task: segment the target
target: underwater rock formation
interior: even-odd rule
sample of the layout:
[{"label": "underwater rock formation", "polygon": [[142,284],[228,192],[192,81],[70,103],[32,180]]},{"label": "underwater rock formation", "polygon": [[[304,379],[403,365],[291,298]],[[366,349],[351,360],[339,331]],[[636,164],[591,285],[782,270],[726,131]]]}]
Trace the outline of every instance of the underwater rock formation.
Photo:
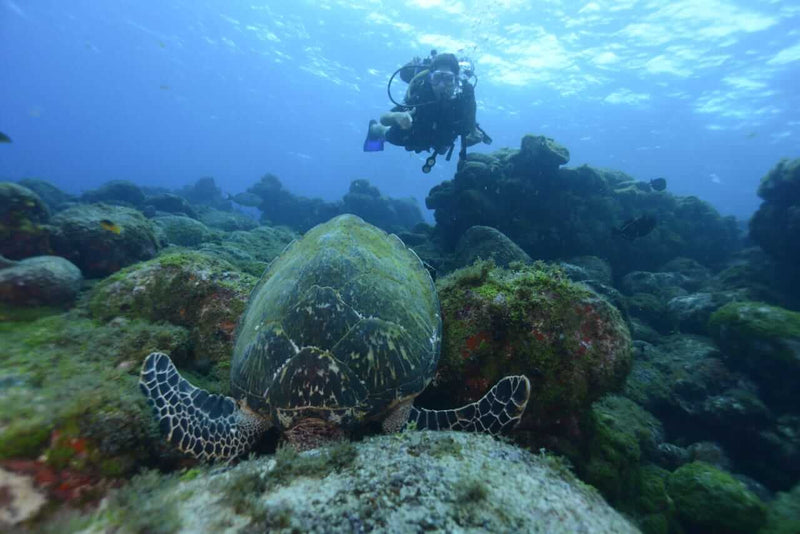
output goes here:
[{"label": "underwater rock formation", "polygon": [[47,224],[50,217],[49,209],[36,193],[26,187],[10,182],[0,182],[0,255],[14,260],[51,253],[50,239],[51,229]]},{"label": "underwater rock formation", "polygon": [[532,261],[530,257],[509,238],[496,229],[484,226],[473,226],[466,231],[457,244],[455,251],[454,268],[460,268],[469,266],[479,259],[492,260],[497,266],[505,268],[513,262],[519,262],[528,263]]},{"label": "underwater rock formation", "polygon": [[762,179],[757,193],[764,201],[750,220],[750,237],[775,260],[780,284],[780,290],[792,296],[794,306],[800,309],[800,237],[800,159],[781,161]]},{"label": "underwater rock formation", "polygon": [[388,232],[395,232],[411,228],[422,221],[421,213],[414,199],[394,199],[381,196],[380,191],[365,180],[353,180],[348,191],[340,202],[326,202],[320,199],[295,195],[285,189],[277,177],[268,173],[261,178],[259,182],[249,187],[246,192],[235,195],[232,199],[240,205],[259,208],[262,223],[275,226],[283,225],[301,233],[338,215],[345,213],[356,214],[366,221]]},{"label": "underwater rock formation", "polygon": [[19,181],[19,185],[26,187],[36,193],[48,207],[52,213],[60,211],[74,204],[78,200],[73,195],[66,193],[48,181],[36,178],[27,178]]},{"label": "underwater rock formation", "polygon": [[158,229],[157,233],[162,236],[164,241],[167,243],[181,246],[194,247],[208,241],[212,240],[213,235],[206,225],[195,219],[186,216],[176,215],[167,215],[165,216],[159,216],[151,219]]},{"label": "underwater rock formation", "polygon": [[199,206],[197,209],[197,218],[208,227],[223,230],[229,232],[240,230],[250,230],[258,226],[258,221],[252,217],[248,215],[235,210],[225,211],[206,206]]},{"label": "underwater rock formation", "polygon": [[240,272],[227,262],[201,252],[188,251],[164,254],[152,260],[134,265],[103,280],[92,291],[88,305],[94,318],[105,321],[118,317],[145,319],[155,323],[163,321],[190,329],[193,365],[195,369],[207,370],[215,363],[229,360],[233,350],[233,336],[237,320],[244,310],[249,294],[258,279]]},{"label": "underwater rock formation", "polygon": [[230,211],[232,208],[232,203],[222,192],[220,188],[216,185],[214,178],[210,177],[202,177],[193,184],[185,186],[174,193],[184,198],[194,206],[209,206],[224,211]]},{"label": "underwater rock formation", "polygon": [[178,457],[154,437],[159,432],[137,388],[138,369],[145,356],[153,350],[163,350],[181,357],[187,352],[188,332],[180,327],[119,318],[106,324],[99,324],[77,310],[26,322],[0,321],[2,376],[0,402],[0,424],[3,428],[0,443],[0,464],[7,470],[32,476],[36,481],[38,490],[44,492],[54,505],[61,502],[89,502],[103,495],[110,484],[104,480],[130,477],[143,466],[176,467]]},{"label": "underwater rock formation", "polygon": [[434,408],[471,402],[479,398],[501,377],[510,374],[524,374],[530,378],[532,387],[531,400],[517,432],[530,437],[536,445],[562,451],[568,442],[580,440],[579,420],[593,401],[620,386],[630,368],[631,349],[628,329],[618,311],[605,300],[584,286],[571,283],[559,270],[541,265],[526,266],[511,270],[496,268],[489,262],[480,262],[437,281],[443,316],[443,346],[436,377],[420,397],[420,404]]},{"label": "underwater rock formation", "polygon": [[91,520],[89,531],[115,530],[119,524],[143,533],[156,528],[172,531],[287,532],[456,532],[461,531],[566,533],[591,532],[637,533],[637,529],[605,503],[597,493],[578,481],[557,458],[534,454],[482,435],[448,432],[406,432],[299,454],[284,449],[275,456],[245,461],[230,469],[215,472],[200,467],[180,480],[149,473],[137,478],[129,488],[110,498],[105,508]]},{"label": "underwater rock formation", "polygon": [[766,505],[742,483],[729,474],[703,462],[694,462],[683,466],[669,475],[667,487],[670,496],[674,502],[678,514],[690,532],[724,532],[734,534],[757,533],[766,520]]},{"label": "underwater rock formation", "polygon": [[82,277],[80,269],[64,258],[55,256],[38,256],[25,259],[5,268],[0,268],[0,303],[14,307],[48,306],[63,307],[71,305],[75,300],[81,288]]},{"label": "underwater rock formation", "polygon": [[[632,270],[652,270],[678,256],[691,258],[710,268],[721,263],[741,245],[735,221],[732,217],[722,217],[708,204],[694,197],[675,197],[670,193],[637,186],[637,181],[621,172],[598,169],[584,165],[577,168],[558,168],[569,159],[566,149],[543,137],[524,136],[520,150],[503,149],[490,154],[470,154],[459,166],[454,178],[432,188],[426,200],[427,207],[436,211],[437,231],[450,251],[469,227],[476,225],[491,226],[506,235],[534,259],[552,260],[584,255],[596,255],[608,258],[616,275],[621,276]],[[630,241],[614,235],[613,229],[642,214],[654,217],[657,225],[649,235]]]},{"label": "underwater rock formation", "polygon": [[136,262],[153,258],[159,247],[153,224],[138,211],[127,207],[102,204],[80,204],[54,215],[51,222],[56,229],[52,237],[52,247],[55,254],[66,258],[78,266],[87,278],[98,278],[106,276]]},{"label": "underwater rock formation", "polygon": [[138,185],[126,180],[112,180],[103,184],[97,189],[84,192],[81,197],[81,201],[88,203],[102,203],[137,208],[141,208],[145,202],[145,195]]},{"label": "underwater rock formation", "polygon": [[415,199],[411,198],[405,199],[398,199],[383,197],[378,189],[364,179],[351,181],[348,193],[343,196],[341,207],[341,213],[351,213],[360,217],[369,223],[390,232],[395,232],[412,228],[423,221],[419,207]]},{"label": "underwater rock formation", "polygon": [[197,212],[189,203],[186,199],[177,195],[169,193],[158,193],[157,195],[147,196],[143,210],[146,215],[151,210],[156,217],[160,212],[178,215],[183,215],[194,219],[198,218]]},{"label": "underwater rock formation", "polygon": [[726,355],[731,366],[744,371],[760,384],[763,397],[768,404],[778,411],[789,411],[800,414],[800,388],[797,383],[800,372],[800,313],[757,302],[736,302],[725,305],[712,315],[709,323],[714,339]]}]

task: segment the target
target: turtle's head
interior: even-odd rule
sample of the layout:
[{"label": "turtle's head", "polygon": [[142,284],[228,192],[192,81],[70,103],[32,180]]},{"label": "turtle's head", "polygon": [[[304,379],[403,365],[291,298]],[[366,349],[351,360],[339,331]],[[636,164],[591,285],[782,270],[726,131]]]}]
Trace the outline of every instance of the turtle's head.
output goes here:
[{"label": "turtle's head", "polygon": [[284,431],[284,435],[289,443],[298,451],[310,450],[324,446],[332,442],[344,439],[344,432],[340,426],[331,422],[316,418],[305,418],[300,420],[288,429]]}]

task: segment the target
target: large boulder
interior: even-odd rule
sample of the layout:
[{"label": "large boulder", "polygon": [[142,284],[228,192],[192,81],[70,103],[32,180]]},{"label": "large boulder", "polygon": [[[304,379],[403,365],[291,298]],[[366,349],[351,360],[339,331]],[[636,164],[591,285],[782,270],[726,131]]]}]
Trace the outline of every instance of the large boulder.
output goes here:
[{"label": "large boulder", "polygon": [[366,221],[387,231],[392,232],[410,229],[423,221],[419,207],[415,199],[396,199],[383,197],[378,189],[370,184],[367,180],[361,179],[352,181],[348,193],[343,196],[341,209],[343,213],[351,213],[359,216]]},{"label": "large boulder", "polygon": [[152,258],[156,253],[159,247],[153,224],[138,211],[130,208],[103,204],[85,204],[72,207],[59,213],[52,220],[52,224],[57,227],[52,240],[54,253],[66,258],[78,266],[87,278],[98,278],[107,276],[130,264]]},{"label": "large boulder", "polygon": [[501,232],[493,228],[485,226],[474,226],[467,230],[460,240],[456,248],[454,264],[456,268],[469,266],[479,259],[487,260],[491,259],[499,267],[507,267],[513,262],[521,262],[528,263],[532,261],[528,254]]},{"label": "large boulder", "polygon": [[592,402],[620,385],[629,371],[631,360],[631,344],[628,329],[616,308],[584,286],[571,283],[559,270],[541,265],[523,266],[516,270],[496,269],[490,262],[483,262],[455,272],[437,282],[443,315],[443,346],[436,378],[421,396],[420,402],[436,407],[457,405],[473,401],[480,397],[503,375],[524,374],[531,378],[532,400],[519,427],[523,440],[531,439],[538,445],[558,448],[562,439],[569,441],[578,439],[578,421]]},{"label": "large boulder", "polygon": [[202,177],[193,184],[187,185],[175,192],[180,196],[186,199],[194,206],[208,206],[227,211],[232,209],[232,203],[217,185],[213,177]]},{"label": "large boulder", "polygon": [[189,204],[187,200],[180,196],[169,193],[157,193],[157,194],[147,197],[146,201],[145,212],[150,211],[156,214],[159,212],[181,215],[197,219],[198,215],[194,208]]},{"label": "large boulder", "polygon": [[65,209],[75,203],[76,199],[73,195],[66,193],[48,181],[36,178],[28,178],[18,181],[19,184],[33,191],[49,208],[52,213]]},{"label": "large boulder", "polygon": [[50,240],[51,229],[46,224],[50,217],[49,209],[36,193],[26,187],[10,182],[0,182],[0,254],[11,259],[18,259],[51,253]]},{"label": "large boulder", "polygon": [[757,302],[733,302],[722,307],[711,316],[709,324],[715,340],[727,356],[730,366],[743,370],[759,382],[765,400],[777,410],[797,413],[800,405],[800,390],[796,380],[800,373],[800,313]]},{"label": "large boulder", "polygon": [[81,288],[82,276],[80,269],[64,258],[53,256],[39,256],[22,260],[14,265],[0,269],[0,303],[15,307],[42,306],[69,306],[74,302]]},{"label": "large boulder", "polygon": [[258,221],[252,217],[244,213],[234,210],[226,211],[207,206],[199,206],[197,210],[199,220],[209,227],[229,232],[238,231],[248,231],[258,226]]},{"label": "large boulder", "polygon": [[181,479],[150,473],[137,478],[130,487],[109,499],[105,508],[91,519],[87,530],[94,532],[116,531],[121,525],[133,531],[322,532],[532,532],[563,533],[590,532],[637,533],[637,529],[601,499],[597,492],[578,481],[558,459],[542,454],[538,456],[483,435],[447,432],[407,432],[396,435],[386,435],[297,455],[287,448],[272,457],[255,458],[228,469],[199,468]]},{"label": "large boulder", "polygon": [[175,252],[129,267],[100,282],[92,291],[89,302],[91,313],[95,318],[105,321],[118,317],[145,319],[152,322],[165,322],[189,328],[194,368],[207,370],[215,363],[229,360],[232,353],[234,332],[239,317],[244,310],[250,293],[256,282],[257,278],[240,272],[224,260],[199,252]]},{"label": "large boulder", "polygon": [[113,180],[103,184],[97,189],[84,192],[81,198],[84,202],[93,203],[102,203],[139,208],[143,206],[145,202],[145,195],[137,185],[127,180]]},{"label": "large boulder", "polygon": [[[739,231],[734,217],[723,217],[708,203],[694,197],[677,197],[671,194],[637,186],[637,181],[621,172],[584,166],[576,168],[559,167],[567,158],[566,151],[547,138],[525,136],[520,150],[503,149],[490,154],[471,154],[459,164],[455,177],[432,188],[426,200],[427,207],[434,210],[438,236],[446,248],[452,249],[467,229],[476,225],[493,227],[505,234],[534,259],[559,260],[577,256],[592,255],[606,257],[618,277],[632,270],[653,271],[675,257],[689,258],[714,269],[741,246]],[[615,235],[614,231],[627,221],[645,215],[652,216],[657,224],[650,233],[631,241]]]},{"label": "large boulder", "polygon": [[757,532],[766,521],[766,505],[742,483],[729,474],[703,462],[692,462],[681,467],[669,476],[667,488],[670,496],[673,500],[682,523],[688,532],[722,532],[734,534],[739,533],[743,534]]},{"label": "large boulder", "polygon": [[186,216],[178,215],[167,215],[154,218],[152,220],[160,230],[166,242],[172,244],[181,246],[194,247],[208,241],[212,240],[212,233],[206,225],[195,219]]}]

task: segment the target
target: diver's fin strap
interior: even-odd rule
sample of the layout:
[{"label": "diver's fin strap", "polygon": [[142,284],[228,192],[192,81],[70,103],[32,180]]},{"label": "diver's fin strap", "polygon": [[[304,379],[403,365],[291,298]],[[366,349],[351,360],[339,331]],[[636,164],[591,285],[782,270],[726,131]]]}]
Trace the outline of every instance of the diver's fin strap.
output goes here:
[{"label": "diver's fin strap", "polygon": [[447,410],[430,410],[422,408],[412,407],[409,416],[409,422],[415,423],[417,429],[473,431],[497,435],[512,430],[519,422],[527,405],[530,395],[530,382],[524,375],[504,377],[485,395],[480,400],[457,409]]},{"label": "diver's fin strap", "polygon": [[233,398],[209,393],[193,386],[183,378],[166,354],[154,352],[145,359],[141,371],[139,385],[153,410],[161,431],[171,443],[182,451],[202,460],[230,460],[250,450],[255,441],[269,426],[266,420],[240,407]]}]

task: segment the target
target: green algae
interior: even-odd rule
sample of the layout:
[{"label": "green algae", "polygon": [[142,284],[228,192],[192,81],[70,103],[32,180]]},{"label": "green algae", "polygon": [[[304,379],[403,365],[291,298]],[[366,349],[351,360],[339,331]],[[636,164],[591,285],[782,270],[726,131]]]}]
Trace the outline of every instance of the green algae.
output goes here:
[{"label": "green algae", "polygon": [[479,261],[438,281],[444,328],[441,355],[436,380],[422,395],[419,402],[437,408],[473,401],[481,396],[494,383],[507,374],[525,374],[531,379],[534,402],[528,406],[527,420],[546,426],[558,419],[579,416],[594,399],[621,384],[630,367],[631,351],[629,333],[617,310],[585,286],[571,282],[561,269],[538,262],[531,265],[516,263],[505,269],[496,268],[492,261]]},{"label": "green algae", "polygon": [[157,439],[158,432],[137,386],[137,375],[140,363],[150,351],[159,350],[181,354],[189,336],[184,328],[166,325],[154,325],[141,321],[118,320],[103,326],[74,311],[25,323],[0,323],[0,337],[4,343],[0,355],[0,425],[3,435],[0,445],[0,459],[42,457],[44,462],[57,469],[68,468],[82,471],[86,470],[105,476],[122,476],[136,469],[137,462],[146,461],[152,457],[151,441]]},{"label": "green algae", "polygon": [[683,522],[695,528],[699,528],[709,532],[721,532],[738,533],[757,532],[766,520],[766,506],[758,497],[747,489],[745,485],[726,472],[703,462],[694,462],[684,465],[671,474],[668,479],[668,491]]}]

